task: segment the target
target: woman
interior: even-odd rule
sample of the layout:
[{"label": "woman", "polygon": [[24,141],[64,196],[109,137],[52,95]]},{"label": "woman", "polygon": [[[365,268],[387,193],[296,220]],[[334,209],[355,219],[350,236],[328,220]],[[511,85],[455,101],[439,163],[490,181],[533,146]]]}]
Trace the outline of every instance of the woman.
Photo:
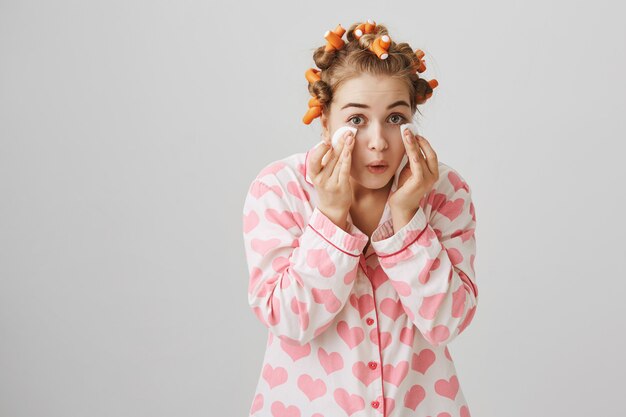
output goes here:
[{"label": "woman", "polygon": [[[425,68],[421,51],[414,52],[408,44],[392,42],[384,26],[369,22],[350,26],[345,43],[341,26],[326,33],[327,44],[315,50],[314,61],[321,70],[306,71],[312,97],[304,123],[320,115],[324,142],[304,153],[298,153],[266,165],[252,182],[244,203],[243,234],[249,271],[248,301],[255,315],[269,330],[264,361],[249,415],[261,417],[414,416],[471,416],[447,345],[469,325],[475,313],[478,297],[474,268],[476,219],[469,186],[455,170],[439,161],[429,141],[407,129],[403,138],[399,126],[411,122],[417,108],[432,94],[435,84],[418,76]],[[358,133],[344,135],[335,149],[330,145],[332,133],[344,125],[356,128]]]}]

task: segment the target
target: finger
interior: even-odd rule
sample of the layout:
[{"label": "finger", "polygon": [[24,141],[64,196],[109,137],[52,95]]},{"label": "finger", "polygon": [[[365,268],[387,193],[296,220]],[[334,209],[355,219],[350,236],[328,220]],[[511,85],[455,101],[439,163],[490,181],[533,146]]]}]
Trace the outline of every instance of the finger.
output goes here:
[{"label": "finger", "polygon": [[403,140],[407,153],[410,168],[412,173],[417,174],[422,174],[422,166],[420,163],[420,158],[421,154],[417,142],[412,133],[409,129],[406,128]]},{"label": "finger", "polygon": [[323,157],[326,153],[330,147],[327,143],[323,142],[319,142],[314,148],[309,151],[307,159],[307,169],[313,178],[318,175],[322,169],[321,161]]},{"label": "finger", "polygon": [[345,139],[350,132],[348,131],[339,139],[339,143],[337,147],[332,149],[331,155],[326,165],[327,169],[325,169],[326,174],[326,178],[330,178],[332,176],[345,144]]},{"label": "finger", "polygon": [[344,144],[340,160],[337,167],[334,169],[332,177],[339,183],[347,181],[347,177],[350,173],[351,163],[351,155],[355,140],[352,136],[351,139],[351,143],[347,144]]},{"label": "finger", "polygon": [[424,152],[425,156],[425,160],[428,168],[430,172],[438,176],[438,159],[436,153],[428,141],[423,137],[418,135],[420,147]]}]

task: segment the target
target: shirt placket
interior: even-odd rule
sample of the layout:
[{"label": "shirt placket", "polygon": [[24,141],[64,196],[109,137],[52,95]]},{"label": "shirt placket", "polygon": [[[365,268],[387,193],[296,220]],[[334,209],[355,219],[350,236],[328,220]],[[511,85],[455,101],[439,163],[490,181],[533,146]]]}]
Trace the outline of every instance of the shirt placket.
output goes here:
[{"label": "shirt placket", "polygon": [[[368,278],[370,293],[373,299],[374,306],[373,311],[364,318],[365,322],[364,329],[365,327],[368,338],[372,329],[376,329],[376,343],[377,349],[372,353],[372,357],[367,366],[371,372],[376,372],[377,376],[376,380],[380,387],[376,392],[372,392],[369,402],[370,407],[377,410],[385,417],[385,410],[384,401],[385,395],[383,381],[383,365],[382,346],[380,334],[380,323],[377,305],[376,294],[372,281],[367,272],[367,267],[366,258],[374,253],[371,242],[365,254],[361,253],[359,259],[359,264],[364,275]],[[387,221],[390,215],[390,208],[387,200],[382,216],[377,228],[382,224]],[[348,221],[352,223],[352,218],[348,213]]]}]

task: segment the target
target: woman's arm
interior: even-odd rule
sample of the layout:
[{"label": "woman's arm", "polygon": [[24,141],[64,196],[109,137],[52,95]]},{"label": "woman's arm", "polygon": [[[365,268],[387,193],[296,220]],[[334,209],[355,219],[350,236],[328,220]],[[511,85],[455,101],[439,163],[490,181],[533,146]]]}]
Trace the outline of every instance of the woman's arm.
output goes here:
[{"label": "woman's arm", "polygon": [[[348,224],[348,232],[336,225],[316,207],[308,220],[303,219],[302,211],[294,210],[289,203],[299,198],[294,195],[294,187],[301,187],[294,181],[284,186],[274,172],[256,178],[251,185],[245,200],[243,212],[243,235],[249,274],[248,302],[256,316],[277,336],[289,343],[304,344],[325,330],[346,302],[356,279],[359,257],[369,238],[352,224]],[[304,196],[303,192],[295,193]]]},{"label": "woman's arm", "polygon": [[435,346],[449,343],[469,325],[475,313],[478,297],[474,266],[476,247],[475,231],[476,221],[470,186],[451,168],[433,193],[429,194],[429,202],[433,207],[429,223],[421,206],[411,220],[394,234],[392,218],[373,232],[371,244],[378,256],[380,264],[396,290],[407,314],[426,339]]}]

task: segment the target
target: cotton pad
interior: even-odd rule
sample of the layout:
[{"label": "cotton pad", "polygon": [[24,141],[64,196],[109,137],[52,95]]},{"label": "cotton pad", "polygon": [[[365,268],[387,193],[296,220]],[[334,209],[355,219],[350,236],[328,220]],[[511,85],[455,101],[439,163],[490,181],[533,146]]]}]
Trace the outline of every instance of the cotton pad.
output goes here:
[{"label": "cotton pad", "polygon": [[344,135],[347,130],[352,131],[354,135],[355,138],[357,133],[357,128],[356,128],[349,126],[342,126],[337,129],[334,133],[331,141],[333,148],[337,148],[338,147],[340,138]]},{"label": "cotton pad", "polygon": [[400,125],[400,128],[402,136],[403,137],[404,137],[405,131],[407,128],[410,129],[414,136],[418,134],[417,126],[413,123],[408,123]]},{"label": "cotton pad", "polygon": [[[414,134],[412,135],[416,135],[418,134],[417,127],[414,123],[405,123],[407,124],[402,124],[400,127],[402,137],[404,138],[405,130],[408,129]],[[397,170],[396,169],[395,178],[395,183],[397,186],[398,177],[400,173],[407,163],[408,161],[408,157],[405,153]]]},{"label": "cotton pad", "polygon": [[[355,138],[357,133],[357,128],[349,126],[340,126],[334,133],[331,140],[332,147],[335,149],[339,146],[339,142],[340,138],[344,135],[346,131],[352,131]],[[330,154],[330,149],[323,157],[321,163],[324,167],[325,166]]]}]

